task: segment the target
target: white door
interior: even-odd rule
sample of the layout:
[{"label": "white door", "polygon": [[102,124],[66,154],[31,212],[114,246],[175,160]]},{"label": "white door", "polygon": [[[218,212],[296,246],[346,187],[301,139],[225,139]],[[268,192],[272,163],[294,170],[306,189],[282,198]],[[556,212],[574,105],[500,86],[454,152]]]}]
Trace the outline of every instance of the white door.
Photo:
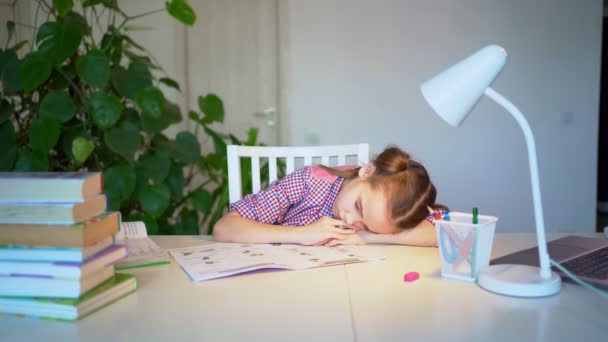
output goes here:
[{"label": "white door", "polygon": [[[187,69],[185,75],[188,92],[187,96],[190,108],[198,108],[197,99],[200,94],[215,93],[224,101],[225,117],[224,125],[213,127],[228,133],[232,133],[240,139],[246,140],[248,128],[257,127],[259,131],[258,141],[270,145],[279,144],[278,103],[278,7],[277,0],[193,0],[189,2],[197,14],[197,21],[195,26],[186,30]],[[205,141],[205,134],[201,132],[201,139]]]}]

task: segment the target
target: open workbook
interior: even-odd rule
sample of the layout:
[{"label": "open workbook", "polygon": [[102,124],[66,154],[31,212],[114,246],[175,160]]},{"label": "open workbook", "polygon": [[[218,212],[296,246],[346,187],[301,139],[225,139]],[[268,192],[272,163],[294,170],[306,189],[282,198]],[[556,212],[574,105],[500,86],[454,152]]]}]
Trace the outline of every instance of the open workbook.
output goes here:
[{"label": "open workbook", "polygon": [[133,268],[152,266],[166,264],[170,264],[169,260],[167,250],[160,247],[154,241],[148,237],[145,224],[141,221],[134,221],[130,222],[122,222],[120,231],[115,236],[115,240],[116,244],[121,244],[126,246],[128,251],[128,256],[116,264],[116,269],[121,270]]},{"label": "open workbook", "polygon": [[190,277],[195,282],[228,276],[254,270],[267,268],[290,269],[295,270],[351,263],[381,260],[385,257],[367,252],[358,247],[350,246],[326,247],[316,247],[287,244],[249,244],[227,243],[218,243],[213,244],[168,250],[182,268]]}]

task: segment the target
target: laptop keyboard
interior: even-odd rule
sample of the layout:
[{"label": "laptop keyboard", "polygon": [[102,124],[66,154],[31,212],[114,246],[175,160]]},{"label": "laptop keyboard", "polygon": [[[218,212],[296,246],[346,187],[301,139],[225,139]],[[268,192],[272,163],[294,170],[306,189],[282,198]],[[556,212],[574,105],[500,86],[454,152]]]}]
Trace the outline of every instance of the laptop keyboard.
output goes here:
[{"label": "laptop keyboard", "polygon": [[578,276],[584,276],[599,279],[608,279],[608,246],[588,254],[560,264],[571,272]]}]

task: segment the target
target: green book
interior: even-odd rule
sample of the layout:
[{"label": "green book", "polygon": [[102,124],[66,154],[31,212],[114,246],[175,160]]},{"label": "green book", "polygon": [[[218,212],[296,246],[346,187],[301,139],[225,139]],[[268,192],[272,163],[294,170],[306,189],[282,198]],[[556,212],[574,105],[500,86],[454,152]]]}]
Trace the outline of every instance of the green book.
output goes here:
[{"label": "green book", "polygon": [[123,297],[132,292],[136,289],[137,285],[135,276],[130,274],[117,274],[80,297],[75,299],[65,298],[40,298],[22,297],[0,297],[0,313],[22,315],[54,320],[66,320],[70,321],[79,319]]}]

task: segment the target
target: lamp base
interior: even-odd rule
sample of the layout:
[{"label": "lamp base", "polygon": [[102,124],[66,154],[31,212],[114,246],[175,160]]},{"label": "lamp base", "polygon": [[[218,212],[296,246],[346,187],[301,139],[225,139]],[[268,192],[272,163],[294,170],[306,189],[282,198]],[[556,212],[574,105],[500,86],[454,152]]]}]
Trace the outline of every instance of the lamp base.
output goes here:
[{"label": "lamp base", "polygon": [[546,279],[540,277],[540,269],[534,266],[507,264],[502,264],[498,265],[492,265],[485,268],[479,272],[477,281],[479,286],[489,291],[500,294],[521,297],[541,297],[554,295],[560,292],[561,284],[561,278],[556,272],[551,272],[551,276]]}]

